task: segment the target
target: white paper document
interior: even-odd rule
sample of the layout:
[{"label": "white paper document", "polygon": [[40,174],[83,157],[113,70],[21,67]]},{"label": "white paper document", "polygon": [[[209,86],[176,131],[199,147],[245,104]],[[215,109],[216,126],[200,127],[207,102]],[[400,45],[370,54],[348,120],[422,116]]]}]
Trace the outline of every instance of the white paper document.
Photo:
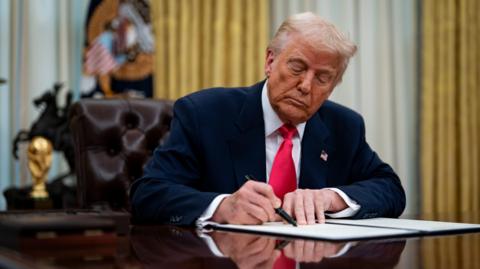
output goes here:
[{"label": "white paper document", "polygon": [[280,222],[274,222],[261,225],[243,225],[221,224],[215,224],[211,225],[213,229],[249,232],[264,234],[317,239],[332,240],[344,240],[391,237],[398,237],[416,234],[416,231],[396,229],[369,227],[349,225],[324,224],[304,225],[294,226]]},{"label": "white paper document", "polygon": [[480,231],[480,224],[474,224],[415,220],[403,219],[378,218],[372,219],[353,220],[341,219],[328,219],[326,224],[302,225],[295,227],[289,224],[278,222],[266,223],[262,225],[240,225],[209,223],[209,226],[214,229],[274,235],[282,236],[329,240],[336,241],[354,240],[380,238],[402,237],[419,236],[432,234],[436,234],[460,232],[471,232]]},{"label": "white paper document", "polygon": [[480,231],[480,224],[461,223],[449,222],[431,221],[419,220],[405,219],[383,218],[374,218],[370,219],[360,219],[356,220],[346,219],[328,219],[326,223],[335,224],[341,224],[363,226],[382,228],[391,228],[413,230],[429,233],[435,232],[464,231],[475,230]]}]

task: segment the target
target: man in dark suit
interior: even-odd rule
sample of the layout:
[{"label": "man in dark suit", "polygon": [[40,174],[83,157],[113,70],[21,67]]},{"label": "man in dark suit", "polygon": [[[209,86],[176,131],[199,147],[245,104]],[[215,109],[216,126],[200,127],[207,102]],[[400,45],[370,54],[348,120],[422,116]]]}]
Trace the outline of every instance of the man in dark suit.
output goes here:
[{"label": "man in dark suit", "polygon": [[[156,149],[153,157],[146,167],[144,175],[131,186],[132,213],[135,218],[142,221],[189,225],[207,220],[225,223],[253,224],[280,220],[273,209],[281,206],[301,224],[323,223],[326,215],[332,217],[370,218],[379,216],[398,217],[405,207],[405,194],[398,177],[389,165],[381,161],[365,140],[365,129],[363,119],[356,112],[327,100],[336,85],[340,82],[349,60],[356,50],[356,46],[337,30],[334,25],[311,13],[293,15],[283,23],[267,48],[265,66],[266,80],[249,87],[228,89],[220,88],[201,91],[179,99],[175,104],[170,136],[164,145]],[[256,179],[246,182],[246,174]]]}]

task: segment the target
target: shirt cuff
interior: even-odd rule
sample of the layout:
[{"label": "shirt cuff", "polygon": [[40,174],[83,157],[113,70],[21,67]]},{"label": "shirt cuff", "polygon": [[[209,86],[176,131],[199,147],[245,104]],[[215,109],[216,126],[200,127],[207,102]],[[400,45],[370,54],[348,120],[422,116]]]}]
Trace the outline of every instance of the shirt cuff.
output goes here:
[{"label": "shirt cuff", "polygon": [[344,192],[337,188],[326,188],[333,191],[337,193],[344,201],[346,203],[348,207],[345,209],[341,211],[334,213],[326,213],[325,215],[330,217],[333,218],[345,218],[354,216],[360,209],[361,207],[357,202],[353,200],[344,193]]},{"label": "shirt cuff", "polygon": [[196,222],[196,226],[200,228],[202,228],[211,222],[208,222],[212,217],[218,207],[223,199],[229,196],[231,194],[222,194],[215,197],[207,208],[197,220]]}]

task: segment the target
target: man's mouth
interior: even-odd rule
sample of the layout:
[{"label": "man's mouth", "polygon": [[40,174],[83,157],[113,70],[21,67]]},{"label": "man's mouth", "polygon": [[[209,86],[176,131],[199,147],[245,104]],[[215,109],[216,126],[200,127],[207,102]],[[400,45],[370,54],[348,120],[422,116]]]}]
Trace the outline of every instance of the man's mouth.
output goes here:
[{"label": "man's mouth", "polygon": [[303,108],[307,107],[307,105],[303,102],[296,99],[295,98],[287,97],[285,100],[289,103],[295,106]]}]

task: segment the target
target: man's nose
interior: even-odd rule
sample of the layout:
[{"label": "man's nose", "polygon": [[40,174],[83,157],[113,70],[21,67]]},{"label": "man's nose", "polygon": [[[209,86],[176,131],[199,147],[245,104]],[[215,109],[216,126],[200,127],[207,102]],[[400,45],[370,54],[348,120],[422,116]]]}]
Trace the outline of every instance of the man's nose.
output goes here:
[{"label": "man's nose", "polygon": [[308,94],[311,90],[312,84],[315,77],[315,76],[314,72],[308,72],[301,78],[301,82],[299,84],[299,90],[304,94]]}]

